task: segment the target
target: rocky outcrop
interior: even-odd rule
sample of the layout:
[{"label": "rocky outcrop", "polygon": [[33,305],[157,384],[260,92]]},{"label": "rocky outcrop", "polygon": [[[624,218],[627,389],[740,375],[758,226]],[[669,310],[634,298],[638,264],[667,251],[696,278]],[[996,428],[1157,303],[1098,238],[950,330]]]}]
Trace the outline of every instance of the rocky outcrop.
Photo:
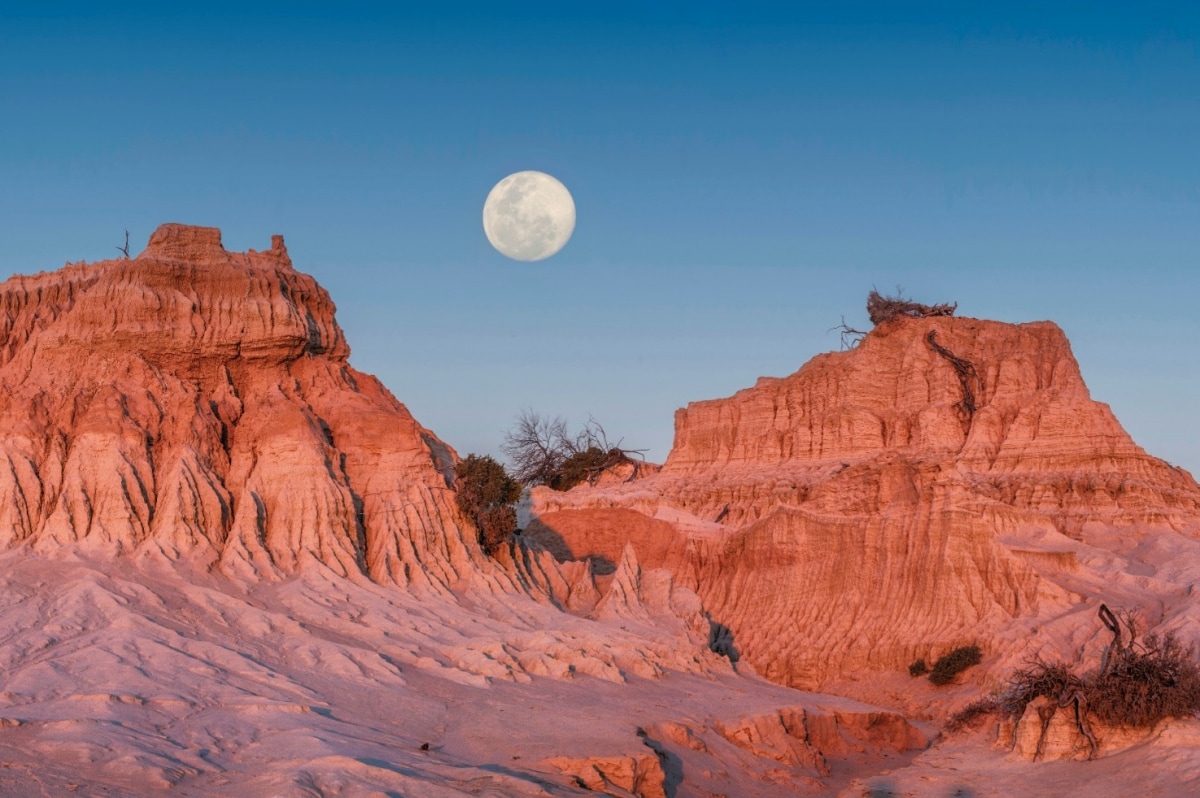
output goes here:
[{"label": "rocky outcrop", "polygon": [[723,738],[759,757],[776,760],[791,767],[812,772],[819,777],[828,777],[831,771],[829,761],[868,750],[901,752],[924,749],[929,741],[902,716],[891,712],[849,713],[816,710],[797,707],[785,707],[769,714],[743,717],[731,722],[715,722],[715,729]]},{"label": "rocky outcrop", "polygon": [[[1200,489],[1188,473],[1144,453],[1121,427],[1108,407],[1091,399],[1063,332],[1050,322],[1016,325],[962,318],[904,318],[882,324],[852,350],[821,355],[787,378],[767,378],[727,399],[693,403],[676,414],[676,442],[661,472],[634,483],[577,489],[564,494],[537,489],[530,533],[559,555],[605,564],[630,544],[644,567],[666,567],[681,585],[695,590],[728,649],[774,681],[809,688],[873,670],[901,670],[919,656],[931,661],[958,645],[999,643],[1008,651],[1019,651],[1034,619],[1061,618],[1109,578],[1089,573],[1078,557],[1140,557],[1150,535],[1193,537],[1200,533]],[[1184,584],[1162,589],[1183,594]]]},{"label": "rocky outcrop", "polygon": [[1046,697],[1038,697],[1027,705],[1020,719],[1000,721],[997,731],[997,747],[1011,752],[1012,758],[1028,761],[1052,761],[1065,759],[1086,760],[1111,755],[1143,742],[1152,736],[1154,729],[1122,727],[1103,723],[1093,717],[1088,720],[1088,731],[1091,735],[1091,741],[1082,731],[1076,718],[1076,707],[1072,704],[1062,708]]},{"label": "rocky outcrop", "polygon": [[[1193,528],[1200,504],[1195,483],[1188,474],[1144,453],[1120,426],[1107,405],[1091,400],[1065,335],[1050,321],[1016,325],[962,318],[900,319],[877,328],[854,350],[819,355],[790,377],[761,379],[756,386],[727,399],[693,403],[676,414],[676,441],[662,473],[687,477],[692,486],[680,489],[674,500],[701,517],[713,517],[725,510],[751,517],[786,499],[837,512],[871,510],[893,502],[912,481],[904,472],[926,463],[949,465],[965,479],[967,491],[1014,509],[1054,516],[1065,532],[1079,532],[1092,514],[1101,513],[1106,523],[1144,523],[1149,509],[1154,522]],[[973,365],[974,412],[962,411],[963,385],[935,345]],[[794,484],[761,478],[770,469],[794,477]],[[709,484],[741,486],[741,491],[708,490]],[[853,469],[863,462],[896,468]]]},{"label": "rocky outcrop", "polygon": [[260,576],[288,574],[312,562],[344,575],[391,583],[450,584],[479,555],[454,507],[448,481],[455,454],[372,377],[355,371],[329,295],[310,277],[294,270],[281,235],[264,252],[227,253],[217,229],[167,224],[155,231],[146,249],[135,258],[72,265],[53,273],[14,277],[0,285],[0,428],[0,544],[46,551],[69,545],[104,552],[154,552]]},{"label": "rocky outcrop", "polygon": [[616,796],[635,796],[639,798],[666,798],[665,782],[666,776],[657,757],[653,753],[647,752],[634,755],[583,758],[553,757],[546,760],[545,765],[573,778],[578,785],[588,790]]}]

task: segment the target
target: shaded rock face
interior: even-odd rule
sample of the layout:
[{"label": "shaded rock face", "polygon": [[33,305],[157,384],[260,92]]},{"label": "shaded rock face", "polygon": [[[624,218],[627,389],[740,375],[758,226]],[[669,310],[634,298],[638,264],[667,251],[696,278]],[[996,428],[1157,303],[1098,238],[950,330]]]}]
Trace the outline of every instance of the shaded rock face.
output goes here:
[{"label": "shaded rock face", "polygon": [[413,581],[448,583],[477,552],[463,537],[448,480],[455,453],[420,424],[377,380],[348,366],[349,351],[328,295],[312,278],[294,270],[280,235],[265,252],[227,253],[217,229],[168,224],[159,228],[138,257],[70,266],[53,273],[14,277],[0,285],[0,424],[6,430],[0,460],[0,545],[49,550],[68,544],[104,552],[156,552],[259,575],[287,574],[316,561],[341,574],[403,584]]},{"label": "shaded rock face", "polygon": [[[765,379],[727,399],[693,403],[677,413],[675,444],[661,472],[630,485],[534,492],[534,534],[579,558],[609,559],[628,542],[641,563],[662,566],[698,593],[712,622],[729,631],[729,645],[769,679],[806,689],[870,670],[901,670],[920,656],[930,661],[958,646],[980,642],[986,653],[1023,650],[1033,619],[1063,617],[1107,579],[1081,570],[1077,557],[1094,549],[1136,558],[1145,539],[1158,533],[1193,539],[1200,530],[1200,488],[1186,472],[1148,455],[1129,438],[1106,405],[1091,400],[1062,330],[1047,322],[1017,325],[962,318],[899,319],[879,326],[854,350],[819,355],[790,377]],[[1129,574],[1143,577],[1158,568],[1139,564]],[[947,354],[969,365],[962,375]]]}]

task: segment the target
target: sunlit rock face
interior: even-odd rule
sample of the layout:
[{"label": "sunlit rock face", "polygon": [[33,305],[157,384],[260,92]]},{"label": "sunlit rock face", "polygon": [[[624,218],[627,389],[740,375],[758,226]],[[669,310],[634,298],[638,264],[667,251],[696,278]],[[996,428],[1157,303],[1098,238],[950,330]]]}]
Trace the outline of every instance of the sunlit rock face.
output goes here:
[{"label": "sunlit rock face", "polygon": [[583,562],[559,563],[534,541],[517,538],[487,558],[456,508],[449,480],[456,455],[371,377],[354,370],[329,297],[311,278],[294,270],[280,237],[265,252],[227,253],[216,229],[165,225],[140,255],[0,283],[0,659],[5,675],[0,724],[5,729],[0,794],[24,794],[33,783],[47,793],[145,795],[173,787],[190,795],[262,794],[578,795],[587,787],[625,795],[709,794],[783,796],[832,793],[859,774],[915,758],[927,739],[899,715],[843,699],[806,695],[742,674],[708,646],[711,630],[699,597],[653,557],[642,565],[632,544],[618,549],[600,578]]},{"label": "sunlit rock face", "polygon": [[727,629],[729,645],[767,677],[786,684],[810,687],[871,672],[900,670],[919,657],[936,658],[955,646],[983,642],[985,650],[1019,658],[1036,626],[1081,610],[1084,629],[1094,624],[1085,609],[1091,599],[1146,601],[1127,583],[1156,573],[1157,602],[1181,597],[1190,570],[1173,566],[1159,540],[1193,547],[1200,527],[1200,489],[1188,473],[1148,455],[1129,438],[1106,405],[1091,400],[1065,335],[1051,322],[1014,325],[961,317],[887,321],[851,350],[820,355],[787,378],[766,378],[729,398],[692,403],[676,414],[675,444],[660,474],[626,484],[535,494],[533,535],[574,556],[605,563],[630,542],[641,562],[661,564],[698,593],[715,628]]},{"label": "sunlit rock face", "polygon": [[328,295],[311,277],[294,270],[280,235],[265,252],[227,253],[218,229],[168,224],[154,232],[146,249],[137,257],[68,266],[56,272],[14,277],[0,285],[0,427],[6,430],[0,462],[0,543],[48,552],[67,544],[104,553],[156,552],[217,565],[224,570],[268,576],[292,573],[308,562],[322,563],[337,573],[391,583],[448,583],[479,552],[464,535],[447,480],[455,453],[413,417],[377,380],[348,366],[349,350]]}]

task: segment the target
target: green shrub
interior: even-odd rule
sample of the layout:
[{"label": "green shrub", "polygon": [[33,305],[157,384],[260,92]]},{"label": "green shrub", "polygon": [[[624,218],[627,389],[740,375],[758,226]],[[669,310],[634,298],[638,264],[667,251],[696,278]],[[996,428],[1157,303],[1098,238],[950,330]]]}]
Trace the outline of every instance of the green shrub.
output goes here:
[{"label": "green shrub", "polygon": [[981,651],[977,645],[971,645],[957,648],[937,660],[930,672],[929,679],[932,683],[939,686],[949,684],[955,676],[970,667],[979,664],[982,658]]},{"label": "green shrub", "polygon": [[521,485],[510,477],[502,465],[489,456],[480,456],[471,454],[455,466],[456,504],[463,513],[476,526],[479,544],[488,555],[493,555],[499,550],[503,543],[516,529],[516,512],[513,506],[521,496]]},{"label": "green shrub", "polygon": [[929,671],[925,659],[921,658],[915,661],[908,666],[909,675],[915,678],[925,674]]},{"label": "green shrub", "polygon": [[618,449],[606,451],[596,446],[591,446],[585,450],[577,452],[567,457],[562,463],[557,474],[549,486],[556,490],[565,491],[577,485],[590,480],[607,468],[622,461],[622,452]]}]

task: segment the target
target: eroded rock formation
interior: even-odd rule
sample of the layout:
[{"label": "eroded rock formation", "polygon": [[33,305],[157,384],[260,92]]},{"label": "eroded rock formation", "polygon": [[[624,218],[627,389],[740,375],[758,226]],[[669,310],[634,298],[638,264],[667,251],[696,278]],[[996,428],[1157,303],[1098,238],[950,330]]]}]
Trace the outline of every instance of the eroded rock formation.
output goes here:
[{"label": "eroded rock formation", "polygon": [[899,670],[918,657],[935,658],[956,646],[1008,639],[1007,652],[1022,651],[1032,618],[1051,620],[1071,613],[1105,577],[1079,567],[1094,549],[1129,557],[1153,535],[1195,536],[1200,530],[1200,490],[1189,474],[1147,454],[1130,439],[1107,406],[1091,399],[1062,330],[1048,322],[1017,325],[963,318],[900,318],[880,325],[853,350],[819,355],[790,377],[765,379],[729,398],[693,403],[676,414],[675,444],[661,472],[634,483],[553,493],[539,488],[530,533],[558,554],[607,563],[630,543],[643,566],[664,566],[698,593],[715,628],[728,629],[728,645],[770,679],[806,688],[869,670]]},{"label": "eroded rock formation", "polygon": [[[354,370],[328,294],[292,267],[281,237],[266,252],[227,253],[215,229],[164,225],[138,255],[0,283],[0,561],[0,659],[5,669],[2,791],[104,789],[130,795],[170,787],[200,794],[363,791],[429,795],[557,793],[785,795],[830,794],[860,775],[913,767],[929,737],[900,714],[845,699],[801,694],[742,672],[744,662],[784,685],[810,685],[855,675],[860,697],[915,658],[978,640],[986,650],[983,670],[1049,642],[1061,653],[1090,645],[1096,594],[1143,603],[1142,627],[1200,630],[1190,586],[1200,579],[1199,490],[1187,474],[1145,455],[1087,393],[1061,332],[1049,324],[1011,326],[958,318],[902,319],[878,327],[855,351],[819,357],[796,374],[679,413],[676,447],[664,468],[609,476],[563,495],[535,490],[535,518],[522,542],[486,559],[455,509],[447,479],[456,455],[373,379]],[[1156,738],[1161,762],[1141,774],[1197,772],[1194,735],[1178,723]],[[924,683],[905,681],[886,703],[937,717],[946,708]],[[1071,752],[1078,742],[1009,730],[1014,751]],[[951,749],[945,769],[957,779],[963,760]]]},{"label": "eroded rock formation", "polygon": [[106,552],[156,552],[261,575],[286,574],[315,561],[341,574],[392,583],[450,583],[477,551],[456,512],[447,481],[455,454],[372,377],[355,371],[329,295],[310,277],[294,270],[281,236],[264,252],[230,253],[222,247],[219,229],[167,224],[155,231],[146,249],[135,258],[69,266],[57,272],[11,278],[0,286],[0,424],[6,431],[0,450],[0,544],[51,550],[68,543]]}]

